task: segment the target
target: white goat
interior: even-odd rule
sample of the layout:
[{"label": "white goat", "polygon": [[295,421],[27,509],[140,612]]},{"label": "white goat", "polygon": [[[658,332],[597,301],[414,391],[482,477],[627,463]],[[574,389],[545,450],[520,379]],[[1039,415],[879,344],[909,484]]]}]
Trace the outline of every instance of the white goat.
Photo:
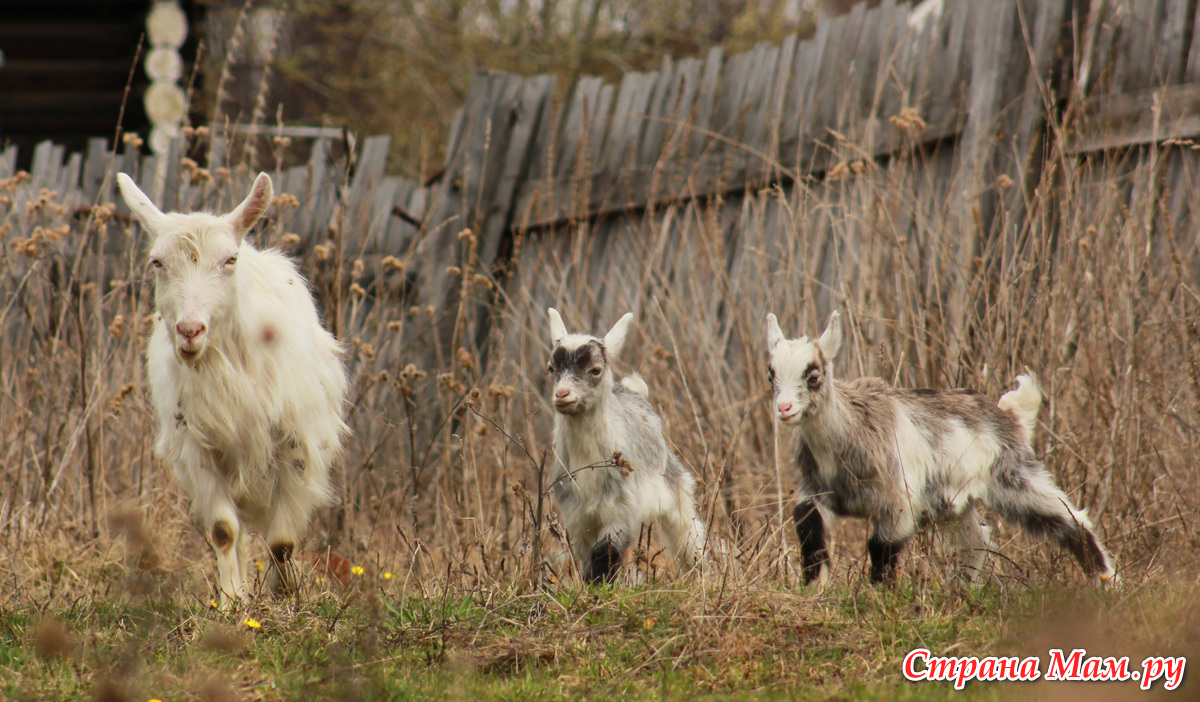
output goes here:
[{"label": "white goat", "polygon": [[553,380],[554,424],[554,446],[558,462],[553,483],[555,496],[578,563],[587,581],[614,581],[619,573],[623,554],[645,523],[656,523],[667,544],[686,569],[698,565],[705,548],[706,531],[694,504],[694,478],[667,446],[660,421],[646,397],[647,385],[636,375],[615,384],[610,363],[622,350],[633,314],[625,314],[602,340],[589,335],[568,333],[557,310],[549,309],[552,349],[548,368]]},{"label": "white goat", "polygon": [[272,180],[264,173],[257,177],[247,198],[229,215],[162,213],[126,174],[117,175],[124,199],[150,236],[149,261],[154,273],[156,318],[147,350],[149,390],[160,423],[155,452],[171,466],[188,495],[217,558],[218,586],[223,604],[246,593],[245,528],[265,529],[270,558],[267,583],[277,594],[294,588],[291,554],[315,507],[331,502],[329,471],[348,429],[343,420],[347,383],[338,342],[322,328],[311,294],[292,261],[276,250],[258,251],[244,239],[272,202]]},{"label": "white goat", "polygon": [[990,548],[987,528],[981,526],[974,502],[980,501],[1035,534],[1054,539],[1077,559],[1086,574],[1106,581],[1114,575],[1113,561],[1098,539],[1085,512],[1074,508],[1029,445],[1042,396],[1035,377],[1018,376],[1019,388],[1004,395],[996,406],[984,396],[967,390],[913,390],[894,388],[878,378],[834,379],[831,365],[843,342],[839,314],[834,312],[820,339],[786,340],[774,315],[768,315],[769,378],[774,390],[774,409],[780,422],[799,427],[800,501],[794,513],[806,584],[828,578],[829,558],[825,545],[825,524],[834,515],[871,519],[875,528],[868,544],[873,582],[891,579],[900,550],[920,525],[945,520],[953,520],[967,577],[976,576]]}]

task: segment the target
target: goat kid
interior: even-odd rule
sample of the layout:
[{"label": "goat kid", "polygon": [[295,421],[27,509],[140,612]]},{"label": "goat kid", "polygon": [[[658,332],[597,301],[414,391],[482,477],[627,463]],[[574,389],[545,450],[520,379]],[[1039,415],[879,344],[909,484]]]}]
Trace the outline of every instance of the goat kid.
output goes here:
[{"label": "goat kid", "polygon": [[328,476],[348,429],[343,420],[347,383],[338,342],[321,326],[311,294],[293,262],[277,250],[258,251],[244,237],[271,205],[273,190],[269,175],[259,174],[247,198],[228,215],[162,213],[125,173],[117,175],[121,194],[150,237],[149,260],[154,278],[156,315],[147,353],[149,389],[159,426],[155,453],[171,466],[188,496],[217,559],[218,585],[222,604],[246,593],[245,528],[264,529],[271,559],[266,583],[278,594],[295,588],[292,553],[315,508],[333,501]]},{"label": "goat kid", "polygon": [[844,381],[834,378],[831,365],[842,344],[840,316],[835,310],[821,338],[786,340],[773,313],[768,315],[769,378],[774,394],[774,411],[779,421],[799,428],[800,501],[793,515],[801,548],[805,583],[828,580],[830,561],[825,542],[826,526],[834,516],[868,518],[875,528],[868,542],[872,582],[891,580],[901,550],[917,528],[933,522],[953,522],[965,574],[972,579],[980,572],[990,548],[989,529],[981,526],[975,503],[980,501],[1032,533],[1055,541],[1077,559],[1085,574],[1103,581],[1115,576],[1113,560],[1101,544],[1085,512],[1074,507],[1037,458],[1030,444],[1042,396],[1034,376],[1018,376],[1019,388],[1007,393],[995,405],[983,395],[967,390],[898,389],[875,377]]},{"label": "goat kid", "polygon": [[553,485],[562,520],[571,540],[572,549],[586,580],[612,582],[619,574],[623,555],[644,524],[656,523],[669,548],[686,570],[698,565],[705,549],[706,529],[696,512],[694,500],[694,478],[667,446],[660,420],[647,399],[647,384],[635,375],[615,383],[611,363],[622,350],[633,314],[625,314],[602,339],[588,335],[568,333],[558,312],[552,307],[549,312],[552,348],[548,369],[553,380],[554,446],[558,460]]}]

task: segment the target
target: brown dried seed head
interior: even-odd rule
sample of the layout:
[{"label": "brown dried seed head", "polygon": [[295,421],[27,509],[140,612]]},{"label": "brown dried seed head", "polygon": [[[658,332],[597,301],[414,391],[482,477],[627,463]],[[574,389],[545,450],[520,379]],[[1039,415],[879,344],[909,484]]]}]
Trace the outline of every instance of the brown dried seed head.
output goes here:
[{"label": "brown dried seed head", "polygon": [[504,385],[494,384],[489,386],[487,390],[489,395],[495,398],[500,398],[507,399],[512,397],[516,391],[516,387],[509,385]]},{"label": "brown dried seed head", "polygon": [[275,197],[274,197],[272,201],[275,206],[279,208],[291,209],[298,208],[300,203],[295,196],[287,193],[283,193]]},{"label": "brown dried seed head", "polygon": [[396,271],[402,271],[405,269],[405,265],[401,260],[394,256],[389,255],[382,259],[380,263],[386,269]]},{"label": "brown dried seed head", "polygon": [[475,360],[469,351],[465,347],[460,347],[456,354],[459,365],[466,370],[471,370],[475,368]]},{"label": "brown dried seed head", "polygon": [[451,392],[455,394],[461,394],[466,390],[466,386],[459,380],[453,377],[451,373],[440,373],[436,379],[437,385],[441,390]]}]

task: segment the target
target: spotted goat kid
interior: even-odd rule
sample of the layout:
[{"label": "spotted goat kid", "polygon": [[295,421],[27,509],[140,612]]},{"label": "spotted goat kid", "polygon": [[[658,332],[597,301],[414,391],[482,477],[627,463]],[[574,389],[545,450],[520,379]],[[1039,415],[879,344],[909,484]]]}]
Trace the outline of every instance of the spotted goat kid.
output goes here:
[{"label": "spotted goat kid", "polygon": [[588,335],[568,333],[558,312],[552,307],[549,312],[552,348],[548,369],[553,382],[554,448],[558,459],[553,484],[556,501],[577,562],[587,580],[613,582],[619,573],[623,555],[644,524],[654,523],[685,570],[699,564],[705,548],[706,527],[697,515],[694,500],[694,478],[667,446],[660,421],[648,400],[646,383],[634,375],[617,384],[610,364],[623,347],[633,314],[625,314],[602,339]]},{"label": "spotted goat kid", "polygon": [[820,339],[786,339],[773,313],[768,315],[769,378],[774,394],[774,410],[779,421],[799,429],[800,500],[794,513],[806,584],[828,579],[830,560],[826,547],[826,526],[834,516],[868,518],[874,527],[868,542],[872,582],[891,580],[901,550],[917,528],[933,522],[952,524],[966,577],[975,579],[990,549],[989,529],[981,525],[976,505],[979,501],[1031,532],[1057,542],[1077,559],[1085,574],[1103,581],[1114,577],[1114,561],[1101,544],[1084,510],[1076,510],[1029,445],[1042,398],[1036,379],[1030,375],[1018,376],[1018,389],[1006,393],[996,405],[983,395],[967,390],[899,389],[875,377],[845,381],[834,378],[831,365],[843,342],[839,314],[835,311]]},{"label": "spotted goat kid", "polygon": [[117,175],[121,194],[150,237],[149,262],[154,279],[155,321],[147,349],[149,391],[158,419],[157,454],[172,468],[190,499],[216,557],[220,597],[224,604],[246,593],[246,527],[264,531],[271,559],[266,581],[275,592],[286,592],[295,585],[291,556],[314,508],[332,500],[328,474],[348,430],[344,422],[347,383],[338,343],[321,325],[312,296],[292,261],[276,250],[258,250],[244,239],[272,202],[272,183],[265,173],[258,176],[245,200],[228,215],[162,213],[125,173]]}]

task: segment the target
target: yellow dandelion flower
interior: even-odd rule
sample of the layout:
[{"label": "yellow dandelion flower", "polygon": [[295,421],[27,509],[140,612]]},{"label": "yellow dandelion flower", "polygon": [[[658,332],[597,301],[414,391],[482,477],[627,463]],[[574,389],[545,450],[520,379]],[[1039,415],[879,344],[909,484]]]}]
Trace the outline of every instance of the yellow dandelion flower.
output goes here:
[{"label": "yellow dandelion flower", "polygon": [[151,698],[147,701],[150,702],[161,702],[163,701],[157,698]]},{"label": "yellow dandelion flower", "polygon": [[384,580],[388,580],[392,579],[393,575],[391,572],[387,572],[385,571],[383,575]]},{"label": "yellow dandelion flower", "polygon": [[325,583],[325,578],[323,577],[317,577],[315,582],[319,585],[321,585]]},{"label": "yellow dandelion flower", "polygon": [[255,560],[255,568],[261,571],[264,570],[264,564],[260,561]]},{"label": "yellow dandelion flower", "polygon": [[357,576],[363,575],[365,571],[363,567],[355,565],[351,569],[351,573]]},{"label": "yellow dandelion flower", "polygon": [[216,600],[210,600],[210,608],[214,609],[218,609],[218,604]]},{"label": "yellow dandelion flower", "polygon": [[246,626],[252,629],[256,629],[261,627],[260,622],[252,618],[247,618],[242,621]]}]

